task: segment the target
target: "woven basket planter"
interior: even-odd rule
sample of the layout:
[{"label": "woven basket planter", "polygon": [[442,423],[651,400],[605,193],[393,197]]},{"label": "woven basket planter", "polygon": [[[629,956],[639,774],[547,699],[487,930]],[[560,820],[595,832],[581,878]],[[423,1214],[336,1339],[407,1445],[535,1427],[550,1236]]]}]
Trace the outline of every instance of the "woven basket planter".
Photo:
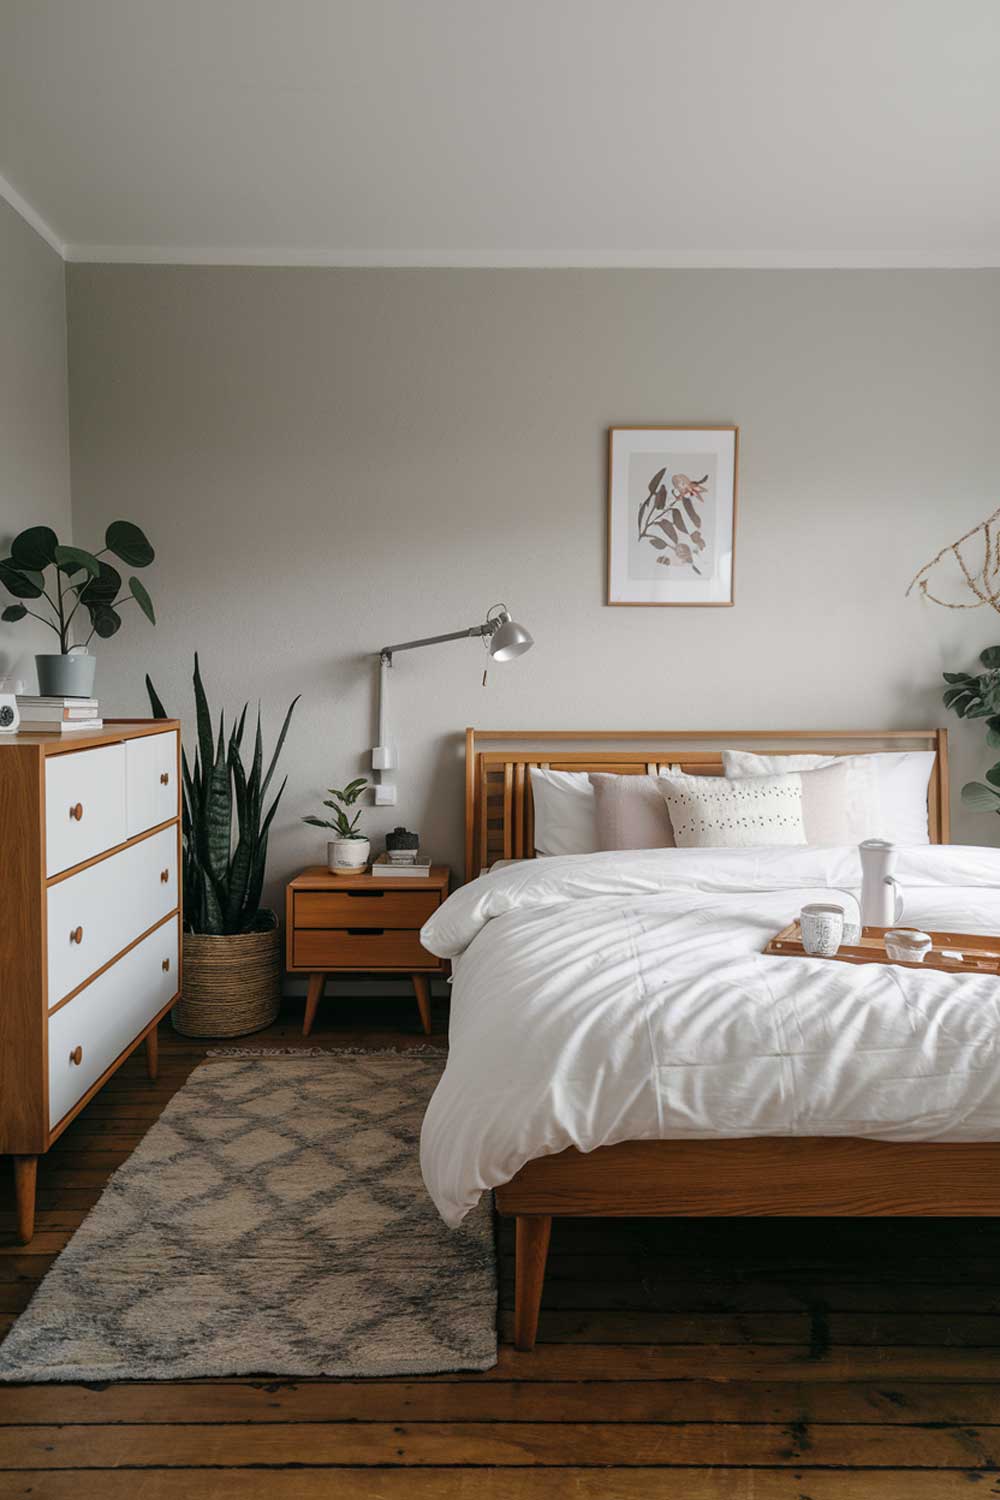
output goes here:
[{"label": "woven basket planter", "polygon": [[174,1028],[184,1036],[224,1038],[246,1035],[270,1025],[278,1015],[281,999],[281,940],[277,928],[266,931],[224,936],[184,934],[182,994],[172,1013]]}]

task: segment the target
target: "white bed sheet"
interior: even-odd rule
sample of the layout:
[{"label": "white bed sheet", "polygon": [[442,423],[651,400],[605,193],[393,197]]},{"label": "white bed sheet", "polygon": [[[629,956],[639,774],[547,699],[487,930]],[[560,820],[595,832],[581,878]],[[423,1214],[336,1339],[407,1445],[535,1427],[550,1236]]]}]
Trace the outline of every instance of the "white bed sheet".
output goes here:
[{"label": "white bed sheet", "polygon": [[[526,1161],[574,1145],[584,1151],[626,1139],[838,1135],[898,1140],[1000,1140],[1000,980],[993,977],[765,956],[761,948],[808,900],[860,884],[857,849],[796,849],[619,851],[524,862],[481,876],[452,895],[423,928],[421,940],[431,952],[454,960],[449,1060],[424,1120],[420,1154],[426,1185],[445,1221],[455,1226],[486,1191],[510,1179]],[[928,845],[901,851],[897,872],[905,892],[906,925],[975,932],[1000,932],[1000,849]]]}]

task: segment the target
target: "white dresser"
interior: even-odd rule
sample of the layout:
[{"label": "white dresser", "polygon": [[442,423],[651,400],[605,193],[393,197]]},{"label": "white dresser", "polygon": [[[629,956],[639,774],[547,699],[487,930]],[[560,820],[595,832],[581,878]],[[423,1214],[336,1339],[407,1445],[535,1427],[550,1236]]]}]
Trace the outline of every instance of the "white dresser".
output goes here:
[{"label": "white dresser", "polygon": [[126,1057],[145,1039],[149,1077],[156,1077],[156,1025],[178,997],[180,978],[180,804],[179,723],[169,720],[107,722],[97,734],[0,736],[0,1151],[14,1157],[19,1237],[26,1243],[33,1233],[37,1160]]}]

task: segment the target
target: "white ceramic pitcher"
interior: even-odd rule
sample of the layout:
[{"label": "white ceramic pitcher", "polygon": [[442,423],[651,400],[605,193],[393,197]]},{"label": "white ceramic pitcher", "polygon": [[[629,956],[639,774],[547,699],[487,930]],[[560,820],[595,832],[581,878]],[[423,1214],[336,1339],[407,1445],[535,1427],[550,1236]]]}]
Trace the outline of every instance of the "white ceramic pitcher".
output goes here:
[{"label": "white ceramic pitcher", "polygon": [[863,926],[892,927],[900,921],[903,909],[903,897],[901,888],[893,875],[897,856],[896,846],[889,841],[878,839],[868,839],[859,844],[862,872],[861,903],[861,919]]}]

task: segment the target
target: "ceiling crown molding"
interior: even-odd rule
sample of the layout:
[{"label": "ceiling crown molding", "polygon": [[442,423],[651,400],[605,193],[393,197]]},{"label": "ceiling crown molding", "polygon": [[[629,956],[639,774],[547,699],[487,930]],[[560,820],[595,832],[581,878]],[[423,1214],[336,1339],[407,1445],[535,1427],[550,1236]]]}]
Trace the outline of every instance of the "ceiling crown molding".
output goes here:
[{"label": "ceiling crown molding", "polygon": [[680,269],[950,270],[991,269],[1000,267],[1000,253],[921,252],[882,250],[855,252],[790,250],[743,251],[585,250],[441,250],[321,249],[68,244],[61,249],[68,262],[89,264],[175,265],[215,267],[467,268],[500,269]]},{"label": "ceiling crown molding", "polygon": [[33,207],[6,178],[0,175],[0,196],[64,261],[67,257],[67,247],[51,227]]}]

